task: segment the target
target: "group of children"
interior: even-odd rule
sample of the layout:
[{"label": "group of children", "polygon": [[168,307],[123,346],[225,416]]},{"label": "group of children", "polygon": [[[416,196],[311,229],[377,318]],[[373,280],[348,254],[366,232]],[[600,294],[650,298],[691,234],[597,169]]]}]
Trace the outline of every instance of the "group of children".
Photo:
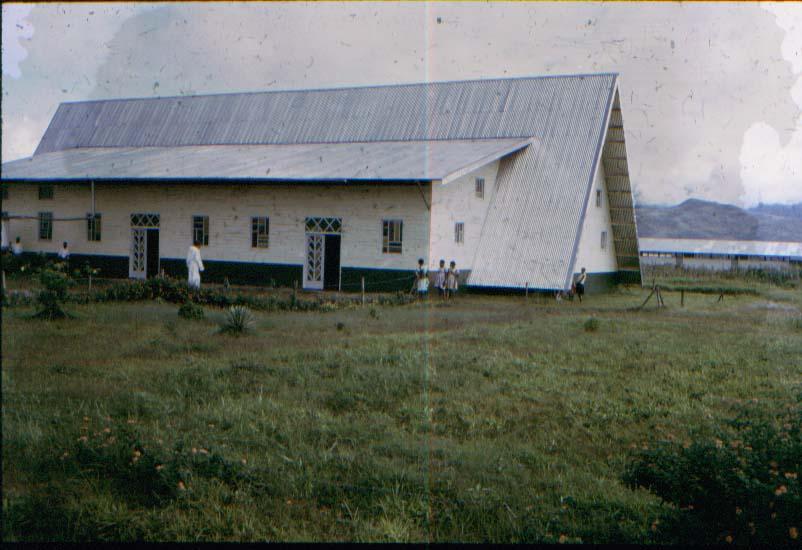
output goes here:
[{"label": "group of children", "polygon": [[[435,275],[434,281],[434,285],[442,299],[447,299],[455,295],[458,289],[458,285],[459,271],[457,270],[455,261],[451,260],[449,268],[445,268],[445,261],[441,259],[439,263],[439,269]],[[428,291],[430,282],[429,275],[424,266],[424,261],[422,258],[418,260],[418,267],[416,271],[415,282],[413,287],[417,292],[418,298],[424,298],[428,296]]]}]

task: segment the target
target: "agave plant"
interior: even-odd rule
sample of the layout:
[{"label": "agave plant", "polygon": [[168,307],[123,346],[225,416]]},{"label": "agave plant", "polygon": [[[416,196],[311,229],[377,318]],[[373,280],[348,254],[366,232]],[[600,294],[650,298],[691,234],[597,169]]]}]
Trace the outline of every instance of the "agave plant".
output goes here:
[{"label": "agave plant", "polygon": [[254,321],[253,315],[247,307],[239,305],[230,306],[221,330],[228,333],[235,334],[241,334],[247,332],[252,328]]}]

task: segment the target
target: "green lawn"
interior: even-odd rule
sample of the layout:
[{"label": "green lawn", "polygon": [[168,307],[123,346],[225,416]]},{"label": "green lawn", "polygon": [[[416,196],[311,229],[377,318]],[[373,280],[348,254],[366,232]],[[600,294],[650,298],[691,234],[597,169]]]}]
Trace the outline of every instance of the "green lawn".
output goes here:
[{"label": "green lawn", "polygon": [[[207,308],[205,321],[187,321],[176,316],[177,306],[152,302],[67,305],[77,318],[53,323],[30,319],[31,308],[5,308],[2,321],[3,473],[3,540],[227,540],[342,541],[649,542],[661,502],[644,490],[630,490],[619,480],[632,450],[665,439],[681,441],[712,436],[745,402],[767,412],[780,411],[802,394],[802,290],[758,285],[759,295],[718,296],[686,293],[683,309],[677,293],[664,292],[667,308],[657,309],[654,300],[634,313],[649,291],[631,287],[578,302],[559,303],[540,297],[462,296],[448,304],[356,308],[326,313],[257,312],[255,331],[239,338],[217,332],[225,312]],[[599,320],[595,332],[582,328],[591,316]]]}]

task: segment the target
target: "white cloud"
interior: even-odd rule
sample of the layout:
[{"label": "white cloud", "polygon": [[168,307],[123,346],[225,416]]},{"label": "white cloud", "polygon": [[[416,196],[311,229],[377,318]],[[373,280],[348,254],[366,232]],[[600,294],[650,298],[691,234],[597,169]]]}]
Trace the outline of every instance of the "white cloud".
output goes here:
[{"label": "white cloud", "polygon": [[[774,128],[763,122],[753,124],[745,134],[740,157],[741,165],[741,176],[744,192],[740,198],[748,207],[761,203],[789,203],[802,202],[802,113],[796,120],[787,145],[782,144],[778,133]],[[790,93],[794,101],[802,112],[802,11],[796,6],[772,4],[763,4],[764,8],[776,16],[777,24],[786,32],[781,49],[784,59],[789,62],[798,78]]]},{"label": "white cloud", "polygon": [[33,7],[28,5],[14,4],[3,4],[2,9],[2,71],[16,80],[22,76],[19,65],[21,61],[27,57],[28,53],[20,41],[32,38],[34,31],[33,26],[25,19],[30,13]]}]

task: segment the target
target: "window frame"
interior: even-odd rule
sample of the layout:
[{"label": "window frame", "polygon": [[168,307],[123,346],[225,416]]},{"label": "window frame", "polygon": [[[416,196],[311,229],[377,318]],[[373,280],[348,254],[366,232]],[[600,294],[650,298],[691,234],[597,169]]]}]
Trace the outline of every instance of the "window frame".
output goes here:
[{"label": "window frame", "polygon": [[38,184],[38,200],[54,200],[54,186],[51,184]]},{"label": "window frame", "polygon": [[485,185],[485,177],[475,177],[475,196],[480,199],[484,199]]},{"label": "window frame", "polygon": [[[209,242],[209,215],[192,215],[192,242],[199,241],[201,246],[208,246]],[[195,226],[199,220],[202,226],[199,228]],[[201,230],[201,238],[198,238],[197,231]]]},{"label": "window frame", "polygon": [[[269,216],[251,216],[251,248],[262,249],[266,249],[270,248],[269,240],[270,235]],[[260,231],[260,224],[263,224],[265,230],[263,234]],[[261,236],[265,237],[265,242],[260,244],[259,239]]]},{"label": "window frame", "polygon": [[[38,212],[38,240],[43,241],[53,241],[53,212]],[[48,236],[43,237],[43,229],[45,227],[49,230],[44,233]]]},{"label": "window frame", "polygon": [[[382,254],[403,254],[403,219],[382,219]],[[397,229],[398,235],[394,235]],[[391,237],[397,237],[396,239],[392,239]]]},{"label": "window frame", "polygon": [[93,216],[92,213],[87,213],[87,242],[101,242],[102,238],[102,214],[97,212]]},{"label": "window frame", "polygon": [[600,249],[602,250],[606,250],[607,248],[607,231],[605,230],[601,232],[600,243]]},{"label": "window frame", "polygon": [[455,222],[454,231],[454,242],[457,244],[464,244],[464,222]]},{"label": "window frame", "polygon": [[602,205],[602,201],[603,193],[601,189],[597,189],[596,192],[596,207],[601,209]]}]

